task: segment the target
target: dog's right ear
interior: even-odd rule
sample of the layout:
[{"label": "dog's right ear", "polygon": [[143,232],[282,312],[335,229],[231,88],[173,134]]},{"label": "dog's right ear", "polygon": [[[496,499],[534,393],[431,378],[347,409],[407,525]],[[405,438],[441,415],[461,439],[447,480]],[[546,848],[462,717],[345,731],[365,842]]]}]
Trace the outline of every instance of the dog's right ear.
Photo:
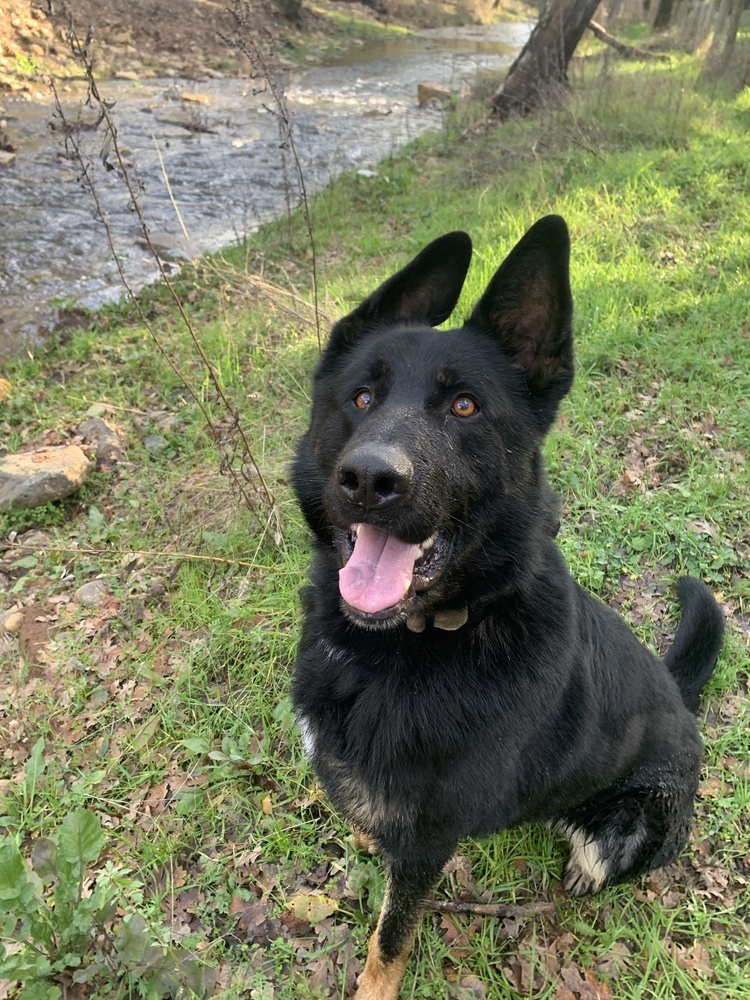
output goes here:
[{"label": "dog's right ear", "polygon": [[327,351],[335,354],[356,342],[366,330],[387,324],[424,325],[437,326],[450,316],[459,298],[471,260],[472,244],[468,234],[455,230],[431,242],[405,267],[387,280],[354,310],[335,324],[329,338]]}]

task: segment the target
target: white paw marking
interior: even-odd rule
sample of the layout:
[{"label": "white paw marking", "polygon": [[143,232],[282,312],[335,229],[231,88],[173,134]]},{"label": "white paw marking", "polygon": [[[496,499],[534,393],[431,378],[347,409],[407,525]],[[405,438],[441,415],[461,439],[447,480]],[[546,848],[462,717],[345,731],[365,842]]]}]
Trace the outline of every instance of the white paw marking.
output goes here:
[{"label": "white paw marking", "polygon": [[301,740],[305,754],[310,759],[314,758],[315,748],[315,741],[312,730],[308,721],[301,713],[297,715],[297,721],[300,732]]},{"label": "white paw marking", "polygon": [[598,891],[604,884],[610,871],[609,862],[603,858],[597,842],[588,835],[584,830],[568,827],[565,831],[570,840],[571,848],[571,856],[566,868],[565,888],[575,894],[589,893]]}]

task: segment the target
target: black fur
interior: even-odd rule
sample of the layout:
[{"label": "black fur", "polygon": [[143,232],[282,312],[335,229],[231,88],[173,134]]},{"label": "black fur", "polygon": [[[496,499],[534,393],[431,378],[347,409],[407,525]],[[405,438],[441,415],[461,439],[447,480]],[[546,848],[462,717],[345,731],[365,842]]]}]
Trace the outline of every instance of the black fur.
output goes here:
[{"label": "black fur", "polygon": [[[559,508],[545,477],[540,446],[573,379],[568,230],[560,217],[548,216],[531,228],[498,270],[465,325],[458,330],[434,330],[454,309],[468,268],[472,244],[464,233],[451,233],[435,241],[334,327],[315,374],[311,424],[298,449],[292,477],[300,505],[315,536],[314,563],[303,603],[305,616],[292,695],[312,762],[334,806],[381,850],[387,866],[389,890],[359,991],[364,998],[394,997],[404,959],[420,908],[460,838],[481,835],[525,821],[554,821],[570,835],[573,849],[563,881],[575,895],[636,876],[675,857],[688,835],[703,749],[693,714],[722,642],[722,616],[713,598],[701,582],[686,577],[677,584],[683,619],[664,662],[647,651],[618,616],[572,581],[554,541]],[[435,544],[416,566],[413,586],[387,608],[368,585],[352,605],[340,593],[338,575],[351,550],[354,524],[362,536],[418,544],[435,536]],[[346,593],[357,595],[358,575]]]}]

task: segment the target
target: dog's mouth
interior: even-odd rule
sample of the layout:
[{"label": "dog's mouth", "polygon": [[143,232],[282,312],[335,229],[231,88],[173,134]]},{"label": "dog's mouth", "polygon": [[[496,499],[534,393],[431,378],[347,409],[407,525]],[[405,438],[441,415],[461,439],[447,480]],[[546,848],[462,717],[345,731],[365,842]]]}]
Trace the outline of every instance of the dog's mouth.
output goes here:
[{"label": "dog's mouth", "polygon": [[354,524],[342,535],[341,552],[344,565],[339,574],[339,588],[343,600],[358,616],[367,620],[382,621],[399,616],[410,608],[417,594],[432,587],[444,570],[450,551],[450,541],[438,531],[419,544],[407,543],[370,524]]}]

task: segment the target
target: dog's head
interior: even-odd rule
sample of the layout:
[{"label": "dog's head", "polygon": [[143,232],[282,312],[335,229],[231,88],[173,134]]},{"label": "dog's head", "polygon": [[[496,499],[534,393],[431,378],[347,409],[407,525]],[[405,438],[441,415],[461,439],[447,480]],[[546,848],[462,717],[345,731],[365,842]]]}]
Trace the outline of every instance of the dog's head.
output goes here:
[{"label": "dog's head", "polygon": [[[333,327],[315,374],[311,426],[299,445],[292,478],[304,515],[322,543],[335,549],[339,562],[342,605],[353,620],[368,626],[398,623],[417,613],[425,616],[463,601],[470,576],[473,593],[499,593],[518,573],[521,560],[539,531],[553,533],[550,494],[544,480],[539,447],[573,378],[568,231],[560,216],[547,216],[535,224],[502,262],[465,324],[456,330],[434,330],[452,313],[461,292],[472,254],[470,237],[457,231],[438,238]],[[507,567],[507,581],[497,579],[498,565]]]}]

